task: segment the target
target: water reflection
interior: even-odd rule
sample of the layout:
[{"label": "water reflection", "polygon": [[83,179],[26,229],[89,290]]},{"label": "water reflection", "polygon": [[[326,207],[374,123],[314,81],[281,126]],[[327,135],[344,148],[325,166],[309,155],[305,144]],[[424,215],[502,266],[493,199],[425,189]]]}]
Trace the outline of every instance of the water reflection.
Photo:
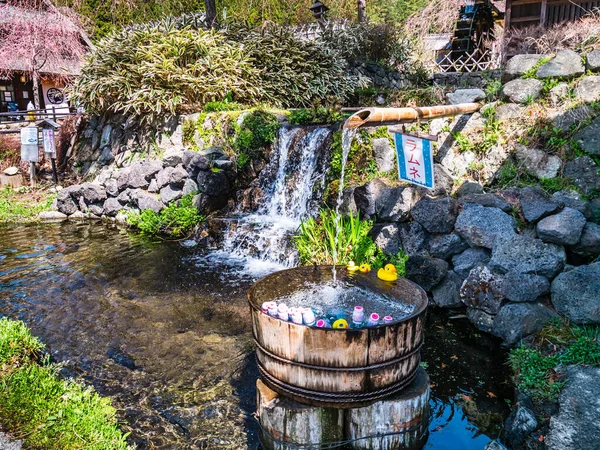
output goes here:
[{"label": "water reflection", "polygon": [[[253,356],[246,292],[253,280],[237,276],[216,263],[194,264],[201,249],[177,243],[149,242],[99,224],[65,224],[21,227],[0,227],[0,314],[23,320],[47,343],[53,357],[65,364],[64,375],[83,377],[105,395],[110,395],[119,409],[124,429],[131,432],[131,443],[142,449],[254,449],[257,445],[256,425],[250,415],[254,411],[256,370]],[[502,355],[495,350],[497,343],[473,335],[471,328],[458,326],[465,320],[451,321],[445,316],[430,314],[423,357],[434,386],[432,392],[433,419],[427,449],[451,448],[482,449],[499,431],[498,421],[506,412],[502,382]]]}]

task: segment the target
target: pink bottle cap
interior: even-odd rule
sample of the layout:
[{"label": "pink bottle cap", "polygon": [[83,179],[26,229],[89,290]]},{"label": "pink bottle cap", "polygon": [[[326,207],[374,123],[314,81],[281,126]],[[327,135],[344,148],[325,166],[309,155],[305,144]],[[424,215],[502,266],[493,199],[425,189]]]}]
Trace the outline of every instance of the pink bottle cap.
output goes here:
[{"label": "pink bottle cap", "polygon": [[316,322],[316,326],[319,328],[324,328],[326,327],[326,323],[325,320],[321,319],[320,319]]},{"label": "pink bottle cap", "polygon": [[383,322],[386,323],[391,323],[393,321],[393,317],[391,316],[386,316],[383,318]]},{"label": "pink bottle cap", "polygon": [[370,320],[375,321],[379,321],[380,317],[379,314],[375,313],[372,313],[370,316]]},{"label": "pink bottle cap", "polygon": [[364,320],[364,308],[361,306],[355,306],[353,311],[352,318],[353,322],[358,323],[362,323]]}]

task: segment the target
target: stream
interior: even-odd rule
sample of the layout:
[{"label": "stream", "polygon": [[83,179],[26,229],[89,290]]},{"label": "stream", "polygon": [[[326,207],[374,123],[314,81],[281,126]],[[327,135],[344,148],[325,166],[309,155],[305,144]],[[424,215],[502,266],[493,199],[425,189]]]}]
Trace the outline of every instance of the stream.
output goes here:
[{"label": "stream", "polygon": [[[45,342],[53,360],[63,363],[63,376],[80,377],[113,400],[124,430],[131,433],[129,440],[138,449],[254,449],[258,447],[257,426],[251,415],[255,409],[255,382],[258,375],[252,352],[251,329],[246,293],[256,277],[243,272],[230,260],[223,261],[197,247],[188,247],[179,242],[152,241],[103,224],[66,222],[62,224],[0,227],[0,315],[22,320]],[[481,449],[498,435],[508,412],[507,399],[512,399],[512,387],[507,382],[506,357],[497,340],[480,333],[463,318],[452,318],[445,312],[429,310],[422,357],[432,386],[430,434],[426,449]]]}]

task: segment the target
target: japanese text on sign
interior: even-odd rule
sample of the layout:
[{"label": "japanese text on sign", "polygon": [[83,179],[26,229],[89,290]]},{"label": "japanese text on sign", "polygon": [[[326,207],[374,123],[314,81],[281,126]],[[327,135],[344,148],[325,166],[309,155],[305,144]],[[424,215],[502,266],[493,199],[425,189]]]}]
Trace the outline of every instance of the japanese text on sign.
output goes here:
[{"label": "japanese text on sign", "polygon": [[397,153],[399,176],[401,180],[405,181],[432,189],[434,188],[433,154],[432,150],[431,141],[407,134],[395,133],[395,138]]}]

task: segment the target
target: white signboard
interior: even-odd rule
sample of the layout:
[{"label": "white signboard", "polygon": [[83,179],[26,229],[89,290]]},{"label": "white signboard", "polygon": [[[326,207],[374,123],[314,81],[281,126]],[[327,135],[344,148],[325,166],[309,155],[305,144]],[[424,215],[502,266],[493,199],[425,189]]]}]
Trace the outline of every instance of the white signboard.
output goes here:
[{"label": "white signboard", "polygon": [[38,130],[37,127],[26,127],[21,129],[21,160],[24,161],[35,162],[39,162],[38,134]]},{"label": "white signboard", "polygon": [[56,158],[56,150],[55,145],[54,130],[50,129],[43,129],[42,133],[43,135],[43,143],[44,153],[48,155],[52,158]]},{"label": "white signboard", "polygon": [[409,134],[395,133],[395,141],[396,145],[399,175],[400,180],[406,181],[426,188],[433,189],[435,184],[434,177],[434,169],[432,145],[431,144],[433,137],[426,138],[418,137]]},{"label": "white signboard", "polygon": [[22,145],[33,144],[38,144],[38,128],[36,127],[26,127],[21,129],[21,143]]}]

